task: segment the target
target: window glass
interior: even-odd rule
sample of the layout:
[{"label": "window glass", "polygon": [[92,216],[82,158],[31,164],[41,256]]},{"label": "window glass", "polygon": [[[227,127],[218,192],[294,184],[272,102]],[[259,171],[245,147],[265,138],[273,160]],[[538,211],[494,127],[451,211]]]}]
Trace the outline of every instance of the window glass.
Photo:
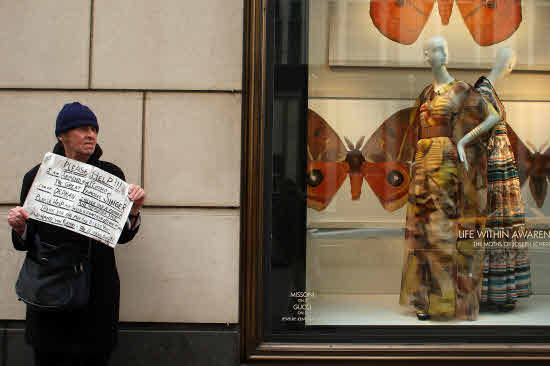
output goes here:
[{"label": "window glass", "polygon": [[550,199],[546,196],[550,166],[550,136],[545,116],[550,113],[550,1],[470,1],[319,0],[301,1],[284,0],[270,2],[270,89],[266,127],[267,214],[265,249],[265,308],[266,336],[298,329],[307,333],[328,327],[348,332],[368,331],[369,327],[408,326],[414,332],[423,326],[490,327],[499,326],[522,327],[550,325],[547,310],[550,304]]}]

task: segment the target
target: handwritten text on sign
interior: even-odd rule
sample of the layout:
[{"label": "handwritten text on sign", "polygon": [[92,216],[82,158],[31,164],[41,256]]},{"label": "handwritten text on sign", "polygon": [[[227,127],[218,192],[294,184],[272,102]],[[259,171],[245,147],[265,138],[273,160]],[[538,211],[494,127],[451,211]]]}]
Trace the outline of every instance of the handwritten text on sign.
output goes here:
[{"label": "handwritten text on sign", "polygon": [[132,204],[128,197],[129,185],[119,178],[96,167],[52,153],[46,153],[24,205],[24,209],[34,219],[71,230],[113,247],[115,246],[126,223]]}]

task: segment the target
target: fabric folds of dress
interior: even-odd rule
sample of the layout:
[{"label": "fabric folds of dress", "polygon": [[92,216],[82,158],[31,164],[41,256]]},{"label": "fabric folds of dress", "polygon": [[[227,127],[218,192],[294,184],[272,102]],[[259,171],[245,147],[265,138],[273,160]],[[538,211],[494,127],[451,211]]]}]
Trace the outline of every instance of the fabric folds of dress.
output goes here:
[{"label": "fabric folds of dress", "polygon": [[475,86],[481,95],[493,106],[500,116],[500,121],[493,129],[488,144],[487,151],[488,174],[487,219],[486,226],[491,232],[491,239],[485,242],[485,252],[483,266],[483,277],[481,302],[488,304],[513,304],[521,297],[527,297],[531,295],[531,277],[530,262],[527,252],[527,247],[516,240],[514,234],[524,230],[525,218],[518,171],[510,142],[507,133],[506,115],[504,107],[489,80],[482,76],[477,82]]},{"label": "fabric folds of dress", "polygon": [[[438,92],[434,92],[433,85],[426,88],[417,101],[416,114],[413,125],[418,127],[447,126],[453,132],[451,136],[431,137],[417,140],[416,151],[411,171],[406,221],[405,254],[400,296],[400,304],[436,317],[475,320],[479,312],[483,256],[483,250],[475,247],[474,238],[460,238],[459,231],[466,229],[483,229],[481,204],[479,198],[484,180],[478,176],[484,172],[479,169],[471,169],[467,172],[459,165],[456,143],[466,133],[486,118],[489,113],[494,113],[471,86],[462,82],[452,82]],[[478,161],[472,160],[472,165]]]}]

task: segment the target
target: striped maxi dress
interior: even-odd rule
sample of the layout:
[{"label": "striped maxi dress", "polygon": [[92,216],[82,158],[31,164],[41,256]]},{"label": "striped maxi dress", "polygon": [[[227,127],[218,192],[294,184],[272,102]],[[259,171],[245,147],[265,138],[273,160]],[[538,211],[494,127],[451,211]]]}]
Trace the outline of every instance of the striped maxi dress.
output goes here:
[{"label": "striped maxi dress", "polygon": [[517,167],[508,137],[505,110],[497,94],[489,80],[482,76],[475,84],[476,90],[493,106],[500,116],[500,120],[493,129],[488,141],[487,164],[488,172],[487,215],[486,228],[492,232],[493,239],[488,240],[492,246],[486,245],[483,266],[483,271],[481,303],[498,305],[515,304],[518,298],[531,296],[531,278],[530,261],[527,254],[527,247],[519,247],[513,236],[514,232],[524,230],[525,219],[524,210]]}]

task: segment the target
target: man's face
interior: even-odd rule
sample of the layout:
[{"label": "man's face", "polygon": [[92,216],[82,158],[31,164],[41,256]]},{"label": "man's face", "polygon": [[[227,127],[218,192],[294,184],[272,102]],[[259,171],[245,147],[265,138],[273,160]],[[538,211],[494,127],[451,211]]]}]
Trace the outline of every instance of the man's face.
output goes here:
[{"label": "man's face", "polygon": [[64,146],[66,155],[67,157],[79,160],[78,157],[85,157],[89,158],[93,153],[95,149],[97,141],[97,131],[95,127],[91,126],[81,126],[67,131],[60,135],[60,139]]}]

